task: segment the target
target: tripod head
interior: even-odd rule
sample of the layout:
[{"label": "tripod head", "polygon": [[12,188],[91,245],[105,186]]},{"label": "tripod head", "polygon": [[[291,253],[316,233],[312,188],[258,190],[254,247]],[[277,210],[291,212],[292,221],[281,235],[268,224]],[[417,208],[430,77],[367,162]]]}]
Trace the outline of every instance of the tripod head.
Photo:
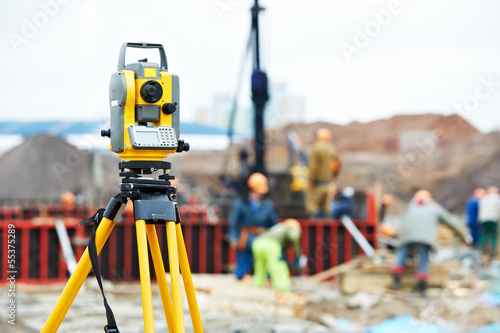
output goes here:
[{"label": "tripod head", "polygon": [[[179,139],[180,133],[180,119],[179,82],[178,76],[169,72],[167,66],[167,60],[164,48],[161,44],[145,43],[124,43],[121,48],[118,61],[118,71],[112,74],[109,89],[110,111],[110,129],[101,131],[101,135],[111,138],[110,149],[125,161],[162,161],[169,154],[189,150],[189,144]],[[158,49],[160,56],[160,64],[148,62],[147,59],[142,59],[137,62],[125,65],[125,56],[127,48]]]}]

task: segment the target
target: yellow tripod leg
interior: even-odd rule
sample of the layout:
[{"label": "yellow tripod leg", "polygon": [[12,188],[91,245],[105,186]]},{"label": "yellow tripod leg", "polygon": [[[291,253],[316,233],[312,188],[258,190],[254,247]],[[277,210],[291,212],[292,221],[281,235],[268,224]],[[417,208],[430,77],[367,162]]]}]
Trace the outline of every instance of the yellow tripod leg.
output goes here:
[{"label": "yellow tripod leg", "polygon": [[164,266],[160,248],[155,227],[154,225],[148,224],[146,228],[147,235],[152,257],[160,292],[165,314],[169,332],[174,332],[174,324],[172,321],[173,308]]},{"label": "yellow tripod leg", "polygon": [[[43,333],[52,333],[57,331],[68,311],[82,285],[87,277],[92,266],[90,260],[87,248],[81,258],[75,270],[68,281],[61,295],[41,331]],[[101,221],[96,233],[96,246],[98,254],[99,254],[110,234],[115,224],[115,222],[104,217]]]},{"label": "yellow tripod leg", "polygon": [[148,249],[145,220],[137,220],[136,225],[137,241],[139,265],[141,287],[143,311],[145,333],[154,333],[154,325],[152,301],[150,276],[149,267],[149,262]]},{"label": "yellow tripod leg", "polygon": [[181,225],[177,224],[176,226],[177,244],[178,249],[180,266],[185,290],[190,312],[192,322],[195,333],[202,333],[203,331],[201,320],[194,287],[186,249],[182,232]]},{"label": "yellow tripod leg", "polygon": [[184,316],[183,311],[180,281],[179,262],[179,258],[177,249],[176,224],[174,221],[167,221],[166,226],[167,240],[168,244],[169,264],[170,272],[173,303],[174,317],[173,317],[175,324],[175,333],[185,333],[184,320]]}]

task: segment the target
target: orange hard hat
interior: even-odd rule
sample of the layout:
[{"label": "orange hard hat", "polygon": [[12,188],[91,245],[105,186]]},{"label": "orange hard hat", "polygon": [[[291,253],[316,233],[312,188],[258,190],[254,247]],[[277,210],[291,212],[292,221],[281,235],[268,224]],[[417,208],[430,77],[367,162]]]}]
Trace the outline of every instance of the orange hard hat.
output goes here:
[{"label": "orange hard hat", "polygon": [[260,194],[266,194],[269,190],[267,177],[266,176],[262,174],[257,172],[258,173],[253,173],[249,178],[247,182],[248,187],[253,191]]},{"label": "orange hard hat", "polygon": [[300,222],[298,220],[289,218],[290,219],[287,219],[282,222],[283,224],[293,228],[297,228],[300,229],[301,227]]},{"label": "orange hard hat", "polygon": [[331,141],[332,136],[331,131],[326,128],[319,128],[316,132],[316,137],[318,140],[325,141]]},{"label": "orange hard hat", "polygon": [[75,195],[71,192],[68,191],[68,192],[61,193],[60,200],[62,203],[65,210],[69,211],[73,209],[75,204]]},{"label": "orange hard hat", "polygon": [[386,206],[391,206],[394,201],[393,195],[386,193],[382,195],[382,203]]},{"label": "orange hard hat", "polygon": [[70,205],[74,204],[75,200],[75,195],[71,192],[68,191],[61,194],[60,199],[61,202],[66,205]]},{"label": "orange hard hat", "polygon": [[432,196],[430,192],[426,190],[423,189],[418,191],[414,194],[414,197],[417,199],[427,199],[432,198]]},{"label": "orange hard hat", "polygon": [[382,235],[386,236],[387,237],[391,237],[395,236],[397,232],[395,227],[392,225],[388,223],[383,223],[380,227],[379,229]]},{"label": "orange hard hat", "polygon": [[476,188],[473,193],[477,198],[481,198],[485,195],[486,191],[482,188]]},{"label": "orange hard hat", "polygon": [[124,211],[126,213],[132,213],[133,211],[133,202],[132,200],[128,200],[125,206]]},{"label": "orange hard hat", "polygon": [[495,186],[492,186],[488,188],[487,193],[489,194],[493,194],[491,193],[495,194],[499,193],[499,189]]}]

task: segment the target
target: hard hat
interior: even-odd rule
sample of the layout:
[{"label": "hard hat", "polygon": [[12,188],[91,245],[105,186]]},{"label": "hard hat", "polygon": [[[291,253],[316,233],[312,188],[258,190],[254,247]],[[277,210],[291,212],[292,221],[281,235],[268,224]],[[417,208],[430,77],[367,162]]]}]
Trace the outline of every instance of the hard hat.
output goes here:
[{"label": "hard hat", "polygon": [[288,226],[291,227],[300,229],[301,227],[299,221],[298,221],[295,219],[287,219],[282,222],[283,224]]},{"label": "hard hat", "polygon": [[173,186],[177,187],[179,183],[178,179],[176,178],[170,180],[170,185]]},{"label": "hard hat", "polygon": [[394,201],[393,195],[386,193],[382,195],[382,203],[386,206],[391,206]]},{"label": "hard hat", "polygon": [[318,140],[325,141],[331,141],[332,136],[331,131],[325,128],[321,128],[316,131],[316,137]]},{"label": "hard hat", "polygon": [[293,241],[299,241],[300,239],[302,230],[300,224],[297,220],[293,219],[287,219],[281,223],[285,224],[289,228],[287,232],[288,237]]},{"label": "hard hat", "polygon": [[379,229],[382,235],[386,236],[387,237],[393,237],[395,236],[397,232],[396,228],[392,225],[388,223],[383,223],[380,227]]},{"label": "hard hat", "polygon": [[473,193],[474,193],[474,194],[477,198],[481,198],[485,195],[486,191],[482,188],[476,188]]},{"label": "hard hat", "polygon": [[269,191],[267,177],[260,173],[253,173],[249,178],[247,182],[248,187],[253,191],[260,194],[265,194]]},{"label": "hard hat", "polygon": [[342,191],[343,192],[341,192],[343,196],[350,198],[351,197],[355,194],[355,191],[353,187],[347,186],[349,187],[345,187]]},{"label": "hard hat", "polygon": [[487,193],[490,194],[497,194],[499,193],[499,189],[495,186],[492,186],[488,188]]},{"label": "hard hat", "polygon": [[70,205],[74,204],[75,200],[75,195],[71,192],[68,191],[61,194],[60,199],[61,202],[66,205]]},{"label": "hard hat", "polygon": [[414,196],[414,198],[419,199],[425,199],[432,198],[432,196],[430,192],[422,189],[422,190],[417,191]]},{"label": "hard hat", "polygon": [[60,200],[62,203],[65,210],[71,210],[74,208],[75,200],[75,195],[71,192],[68,191],[61,194],[60,199]]}]

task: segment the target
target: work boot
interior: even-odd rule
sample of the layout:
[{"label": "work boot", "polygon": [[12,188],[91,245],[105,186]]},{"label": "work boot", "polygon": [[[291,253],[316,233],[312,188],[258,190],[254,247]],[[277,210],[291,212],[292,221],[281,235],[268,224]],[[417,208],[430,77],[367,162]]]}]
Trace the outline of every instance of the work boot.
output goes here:
[{"label": "work boot", "polygon": [[400,290],[401,288],[401,274],[393,274],[394,281],[392,286],[391,289],[396,290]]},{"label": "work boot", "polygon": [[427,284],[425,280],[418,280],[417,289],[418,293],[423,297],[426,297],[426,294]]}]

